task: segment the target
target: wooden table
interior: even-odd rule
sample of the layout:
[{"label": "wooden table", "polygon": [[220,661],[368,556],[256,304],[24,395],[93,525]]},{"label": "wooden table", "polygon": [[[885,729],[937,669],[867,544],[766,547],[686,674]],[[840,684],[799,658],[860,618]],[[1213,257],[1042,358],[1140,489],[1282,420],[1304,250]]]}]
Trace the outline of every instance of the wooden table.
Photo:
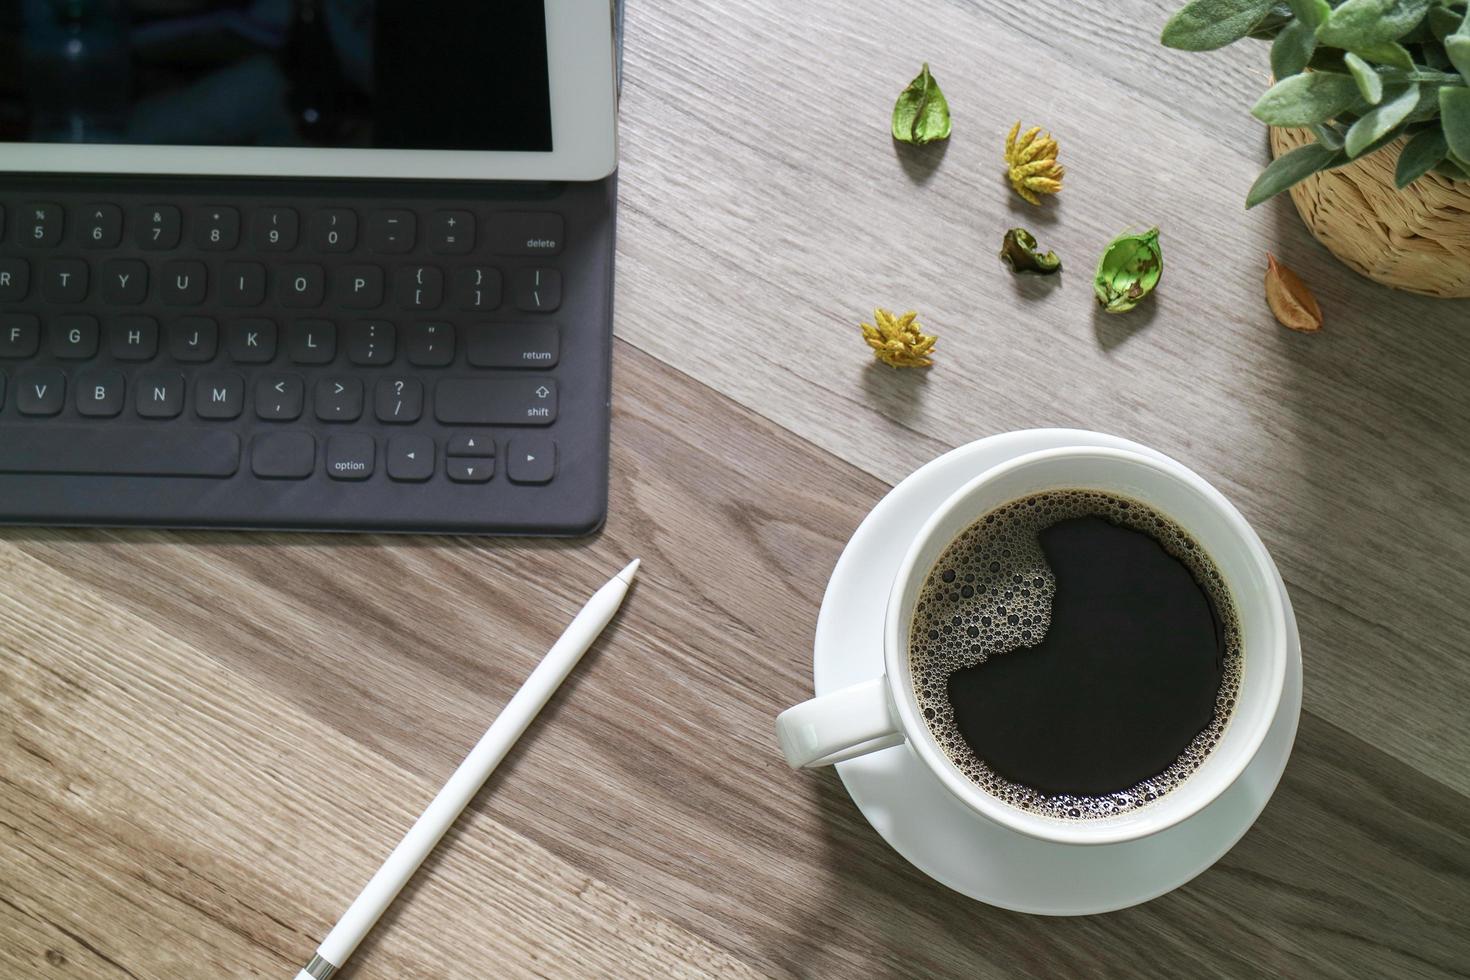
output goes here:
[{"label": "wooden table", "polygon": [[[1470,305],[1391,293],[1348,272],[1310,238],[1284,198],[1245,214],[1241,199],[1266,155],[1264,133],[1245,111],[1267,79],[1265,47],[1184,56],[1153,43],[1165,13],[1153,3],[1024,4],[645,0],[628,11],[610,522],[596,539],[574,542],[49,530],[0,533],[0,974],[9,977],[290,976],[592,588],[634,554],[644,574],[620,617],[342,975],[354,978],[561,976],[1463,976],[1470,961],[1470,569]],[[1058,921],[996,911],[955,895],[906,865],[869,829],[833,774],[788,772],[773,746],[773,714],[811,693],[810,640],[825,580],[848,535],[890,485],[939,452],[993,432],[1048,424],[1091,427],[1142,440],[1189,463],[1236,501],[1275,553],[1297,607],[1305,652],[1305,715],[1283,783],[1256,826],[1219,864],[1170,896],[1118,914]],[[1157,296],[1127,318],[1094,311],[1088,274],[1103,243],[1125,226],[1161,226],[1167,271]],[[1001,138],[1018,115],[1059,136],[1067,190],[1040,211],[1018,201],[1000,177]],[[956,125],[948,146],[900,151],[886,133],[893,98],[926,58],[949,96]],[[874,364],[855,327],[875,305],[918,309],[940,338],[937,366],[923,374]],[[1264,309],[1260,278],[1270,249],[1313,284],[1329,321],[1318,337],[1285,332]],[[1005,227],[1027,224],[1067,262],[1060,280],[1013,280],[994,257]]]}]

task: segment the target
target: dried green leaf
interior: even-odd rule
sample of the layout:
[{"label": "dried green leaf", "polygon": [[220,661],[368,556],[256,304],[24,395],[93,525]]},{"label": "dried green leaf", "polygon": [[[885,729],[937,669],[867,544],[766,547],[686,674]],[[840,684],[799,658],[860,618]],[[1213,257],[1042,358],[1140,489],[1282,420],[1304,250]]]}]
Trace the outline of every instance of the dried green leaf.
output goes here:
[{"label": "dried green leaf", "polygon": [[1331,14],[1331,7],[1328,0],[1290,0],[1289,6],[1298,20],[1306,24],[1314,31]]},{"label": "dried green leaf", "polygon": [[1272,0],[1192,0],[1166,23],[1161,34],[1161,41],[1165,46],[1181,50],[1198,51],[1219,49],[1245,36],[1271,11]]},{"label": "dried green leaf", "polygon": [[1119,313],[1130,311],[1157,286],[1162,274],[1162,258],[1158,227],[1139,234],[1122,234],[1109,243],[1099,261],[1094,280],[1095,295],[1104,312]]},{"label": "dried green leaf", "polygon": [[1317,30],[1319,43],[1356,51],[1364,46],[1396,40],[1410,33],[1424,17],[1433,0],[1348,0],[1335,8],[1327,19]]},{"label": "dried green leaf", "polygon": [[1352,77],[1322,72],[1312,72],[1292,76],[1278,81],[1266,91],[1251,111],[1254,116],[1269,125],[1284,126],[1305,126],[1326,121],[1353,105],[1361,96]]},{"label": "dried green leaf", "polygon": [[1462,86],[1454,87],[1445,86],[1440,89],[1439,96],[1441,122],[1450,153],[1462,160],[1470,160],[1470,88]]},{"label": "dried green leaf", "polygon": [[1270,60],[1273,73],[1279,79],[1299,73],[1305,68],[1313,53],[1316,43],[1315,31],[1305,21],[1293,20],[1277,34],[1270,51]]},{"label": "dried green leaf", "polygon": [[951,131],[951,119],[947,101],[930,71],[928,64],[924,63],[920,72],[899,95],[893,110],[891,128],[893,138],[900,142],[922,145],[949,138]]},{"label": "dried green leaf", "polygon": [[1383,98],[1383,83],[1375,69],[1356,53],[1350,52],[1345,55],[1345,63],[1351,74],[1353,79],[1364,99],[1375,106]]},{"label": "dried green leaf", "polygon": [[1246,201],[1247,208],[1251,208],[1285,190],[1314,173],[1339,165],[1347,159],[1345,151],[1311,142],[1275,159],[1260,175],[1249,190]]},{"label": "dried green leaf", "polygon": [[1360,117],[1349,129],[1345,139],[1345,148],[1349,156],[1356,159],[1372,144],[1386,137],[1400,125],[1419,102],[1420,88],[1416,83],[1397,91],[1390,90],[1389,94],[1376,108]]},{"label": "dried green leaf", "polygon": [[1402,189],[1438,165],[1445,157],[1448,151],[1448,145],[1442,130],[1438,128],[1430,128],[1421,132],[1409,140],[1401,152],[1395,171],[1395,182],[1397,187]]},{"label": "dried green leaf", "polygon": [[1061,261],[1052,250],[1042,253],[1034,236],[1024,228],[1012,228],[1005,233],[999,256],[1015,273],[1032,273],[1040,275],[1049,275],[1061,271]]}]

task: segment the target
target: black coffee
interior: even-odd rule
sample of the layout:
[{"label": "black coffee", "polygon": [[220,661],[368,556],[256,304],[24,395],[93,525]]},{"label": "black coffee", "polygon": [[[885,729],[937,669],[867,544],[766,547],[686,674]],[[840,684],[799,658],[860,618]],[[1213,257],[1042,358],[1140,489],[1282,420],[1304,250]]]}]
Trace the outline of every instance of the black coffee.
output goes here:
[{"label": "black coffee", "polygon": [[1180,526],[1144,504],[1114,494],[1063,489],[1013,501],[984,516],[953,541],[931,570],[918,599],[910,632],[910,659],[919,705],[934,736],[961,769],[991,794],[1030,811],[1066,818],[1107,816],[1138,807],[1167,792],[1197,768],[1216,743],[1233,707],[1241,672],[1239,629],[1233,602],[1214,563]]}]

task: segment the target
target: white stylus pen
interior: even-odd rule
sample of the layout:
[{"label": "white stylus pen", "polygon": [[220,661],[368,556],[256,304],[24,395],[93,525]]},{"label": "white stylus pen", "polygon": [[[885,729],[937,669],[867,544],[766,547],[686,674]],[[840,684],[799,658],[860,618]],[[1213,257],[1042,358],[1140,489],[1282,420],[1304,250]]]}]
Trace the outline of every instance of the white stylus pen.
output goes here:
[{"label": "white stylus pen", "polygon": [[636,558],[592,596],[474,747],[317,949],[309,964],[296,975],[296,980],[327,980],[346,961],[394,898],[616,613],[641,562]]}]

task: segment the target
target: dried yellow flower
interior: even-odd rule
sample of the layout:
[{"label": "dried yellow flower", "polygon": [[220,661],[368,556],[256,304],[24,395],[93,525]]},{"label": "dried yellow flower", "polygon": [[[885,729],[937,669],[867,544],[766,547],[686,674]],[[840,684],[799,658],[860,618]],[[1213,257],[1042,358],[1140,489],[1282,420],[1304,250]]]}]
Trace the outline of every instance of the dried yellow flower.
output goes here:
[{"label": "dried yellow flower", "polygon": [[937,338],[923,333],[916,321],[917,312],[909,311],[898,317],[886,309],[879,308],[874,310],[875,326],[864,322],[861,327],[864,338],[879,360],[893,367],[928,367],[933,363],[930,357]]},{"label": "dried yellow flower", "polygon": [[1022,134],[1019,119],[1007,136],[1004,156],[1011,186],[1024,199],[1035,206],[1041,204],[1039,194],[1054,194],[1060,192],[1065,169],[1056,161],[1059,145],[1050,133],[1041,136],[1040,127],[1033,127]]}]

